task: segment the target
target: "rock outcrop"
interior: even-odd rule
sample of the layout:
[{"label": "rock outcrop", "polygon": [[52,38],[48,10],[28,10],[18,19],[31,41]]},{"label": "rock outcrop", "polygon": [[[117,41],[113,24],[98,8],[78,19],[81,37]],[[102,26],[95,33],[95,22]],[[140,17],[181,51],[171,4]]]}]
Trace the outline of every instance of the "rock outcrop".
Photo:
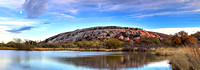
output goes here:
[{"label": "rock outcrop", "polygon": [[94,27],[82,29],[78,29],[74,31],[62,33],[59,34],[49,38],[44,41],[46,43],[58,43],[71,42],[80,41],[81,39],[94,40],[100,40],[105,41],[106,39],[113,38],[117,38],[121,40],[128,41],[130,41],[134,39],[140,39],[141,36],[151,37],[155,37],[161,39],[169,37],[168,35],[160,33],[153,32],[142,30],[144,29],[137,28],[123,27],[111,26],[108,26],[104,27]]}]

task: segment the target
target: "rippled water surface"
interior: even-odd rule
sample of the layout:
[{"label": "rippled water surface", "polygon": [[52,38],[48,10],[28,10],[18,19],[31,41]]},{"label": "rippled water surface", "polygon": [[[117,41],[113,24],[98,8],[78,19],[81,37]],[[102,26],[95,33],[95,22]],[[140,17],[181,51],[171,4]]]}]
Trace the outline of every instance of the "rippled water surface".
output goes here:
[{"label": "rippled water surface", "polygon": [[142,53],[124,52],[92,52],[72,51],[22,51],[4,50],[0,50],[0,70],[171,70],[170,65],[167,63],[169,62],[166,58],[168,57],[160,57],[146,53]]}]

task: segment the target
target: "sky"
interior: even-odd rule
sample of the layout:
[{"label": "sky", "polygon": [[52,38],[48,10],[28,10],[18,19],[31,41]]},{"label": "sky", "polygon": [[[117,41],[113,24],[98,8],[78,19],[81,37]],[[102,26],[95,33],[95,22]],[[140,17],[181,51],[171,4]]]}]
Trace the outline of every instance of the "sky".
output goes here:
[{"label": "sky", "polygon": [[148,31],[161,32],[159,33],[172,34],[184,30],[190,34],[200,31],[200,0],[0,0],[0,41],[8,42],[15,38],[27,39],[32,40],[43,40],[51,36],[61,33],[74,30],[79,29],[98,26],[115,26],[128,27],[141,28]]}]

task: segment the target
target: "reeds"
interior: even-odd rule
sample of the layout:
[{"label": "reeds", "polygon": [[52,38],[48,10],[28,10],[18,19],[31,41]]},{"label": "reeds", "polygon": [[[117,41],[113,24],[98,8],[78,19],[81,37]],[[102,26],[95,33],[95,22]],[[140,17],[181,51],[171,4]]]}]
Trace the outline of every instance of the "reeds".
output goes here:
[{"label": "reeds", "polygon": [[171,57],[170,61],[171,59],[171,65],[173,70],[199,70],[200,68],[200,52],[199,47],[186,47],[188,46],[185,47],[178,51],[180,52],[176,53],[173,57]]}]

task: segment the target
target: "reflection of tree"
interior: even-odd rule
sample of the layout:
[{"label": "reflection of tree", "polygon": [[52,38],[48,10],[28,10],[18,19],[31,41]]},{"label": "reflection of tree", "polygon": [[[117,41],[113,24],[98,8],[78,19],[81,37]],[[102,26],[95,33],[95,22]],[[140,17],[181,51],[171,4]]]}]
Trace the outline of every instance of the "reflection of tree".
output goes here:
[{"label": "reflection of tree", "polygon": [[[19,52],[20,54],[21,55],[15,55],[13,59],[12,60],[12,65],[17,66],[19,66],[24,69],[30,69],[31,68],[29,63],[30,61],[30,53],[27,51],[20,51],[16,53],[18,54]],[[21,52],[22,53],[20,53],[20,52]],[[24,63],[25,62],[27,63]]]},{"label": "reflection of tree", "polygon": [[81,66],[95,68],[103,69],[104,68],[113,69],[126,68],[130,68],[142,66],[145,64],[149,63],[150,62],[157,61],[165,58],[159,58],[153,55],[149,54],[140,54],[128,53],[124,53],[122,54],[106,55],[92,56],[86,57],[82,57],[66,58],[58,58],[59,61],[65,63],[72,64],[77,66]]},{"label": "reflection of tree", "polygon": [[[33,56],[34,52],[30,51],[32,52],[28,51],[18,51],[14,53],[12,53],[16,55],[12,56],[12,62],[10,66],[14,67],[12,68],[17,67],[22,68],[24,70],[30,70],[31,68],[31,64],[32,66],[31,60],[35,59],[34,58],[34,54]],[[41,58],[43,57],[38,57],[39,60],[43,59]],[[38,56],[42,56],[39,54],[41,53],[37,54]]]}]

